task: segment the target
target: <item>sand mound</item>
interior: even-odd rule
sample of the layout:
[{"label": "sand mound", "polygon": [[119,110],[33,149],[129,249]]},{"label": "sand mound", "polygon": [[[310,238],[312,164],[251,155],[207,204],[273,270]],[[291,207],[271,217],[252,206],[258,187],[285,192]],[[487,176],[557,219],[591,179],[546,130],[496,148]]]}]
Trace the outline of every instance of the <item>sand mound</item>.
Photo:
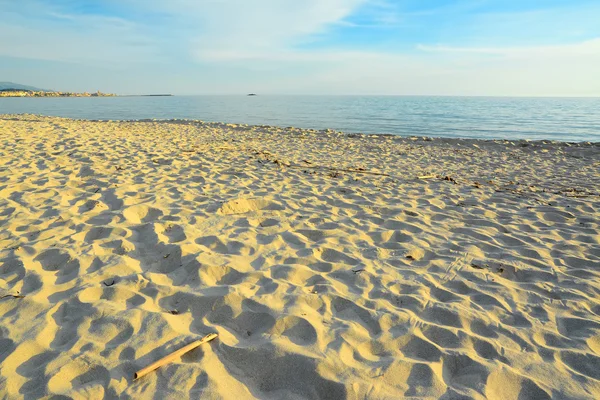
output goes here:
[{"label": "sand mound", "polygon": [[272,201],[265,199],[247,199],[242,198],[238,199],[232,200],[226,202],[218,209],[217,213],[222,215],[241,214],[257,211],[264,210],[282,210],[282,206]]}]

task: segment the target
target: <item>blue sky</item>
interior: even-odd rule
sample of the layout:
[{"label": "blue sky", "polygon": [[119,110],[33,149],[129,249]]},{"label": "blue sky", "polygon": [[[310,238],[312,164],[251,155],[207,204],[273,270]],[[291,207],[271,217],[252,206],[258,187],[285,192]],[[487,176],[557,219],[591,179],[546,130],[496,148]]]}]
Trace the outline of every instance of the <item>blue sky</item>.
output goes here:
[{"label": "blue sky", "polygon": [[247,92],[282,94],[371,94],[553,96],[600,96],[600,0],[576,0],[260,0],[0,0],[0,81],[10,81],[58,90],[89,91],[97,89],[125,94],[132,93],[167,92],[177,94],[242,94]]}]

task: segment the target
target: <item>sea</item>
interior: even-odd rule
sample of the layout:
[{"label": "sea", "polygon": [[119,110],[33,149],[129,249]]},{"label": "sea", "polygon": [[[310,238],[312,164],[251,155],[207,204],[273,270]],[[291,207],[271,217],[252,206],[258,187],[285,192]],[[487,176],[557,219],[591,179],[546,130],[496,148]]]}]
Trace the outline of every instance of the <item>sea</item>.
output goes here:
[{"label": "sea", "polygon": [[243,124],[337,130],[352,133],[383,134],[456,138],[528,140],[550,140],[572,142],[600,142],[600,98],[444,97],[416,96],[318,96],[232,95],[206,96],[173,96],[169,97],[147,96],[79,98],[0,98],[0,114],[14,114],[27,113],[83,119],[106,120],[171,119],[186,119]]}]

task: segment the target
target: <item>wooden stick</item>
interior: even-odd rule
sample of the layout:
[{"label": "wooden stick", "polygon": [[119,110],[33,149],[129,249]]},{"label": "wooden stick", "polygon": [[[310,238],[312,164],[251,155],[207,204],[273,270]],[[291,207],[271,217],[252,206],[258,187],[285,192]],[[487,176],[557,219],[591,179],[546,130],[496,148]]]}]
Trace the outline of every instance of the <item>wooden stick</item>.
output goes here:
[{"label": "wooden stick", "polygon": [[142,369],[141,369],[134,374],[134,381],[142,377],[164,365],[170,362],[204,343],[208,342],[214,339],[218,336],[215,332],[207,335],[201,339],[187,345],[180,349],[175,351],[159,360]]},{"label": "wooden stick", "polygon": [[431,179],[436,178],[436,175],[425,175],[421,176],[418,176],[418,179]]}]

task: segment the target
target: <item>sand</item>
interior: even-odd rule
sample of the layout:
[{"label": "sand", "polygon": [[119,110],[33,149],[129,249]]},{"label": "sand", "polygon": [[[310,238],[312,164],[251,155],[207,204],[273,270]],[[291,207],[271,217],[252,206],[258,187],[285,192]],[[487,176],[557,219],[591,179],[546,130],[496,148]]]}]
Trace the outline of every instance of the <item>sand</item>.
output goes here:
[{"label": "sand", "polygon": [[[0,115],[0,297],[0,398],[112,398],[339,399],[457,398],[491,399],[600,398],[600,144],[581,143],[486,141],[372,136],[334,132],[183,121],[99,122],[24,115]],[[134,382],[133,372],[213,331],[219,338]]]}]

